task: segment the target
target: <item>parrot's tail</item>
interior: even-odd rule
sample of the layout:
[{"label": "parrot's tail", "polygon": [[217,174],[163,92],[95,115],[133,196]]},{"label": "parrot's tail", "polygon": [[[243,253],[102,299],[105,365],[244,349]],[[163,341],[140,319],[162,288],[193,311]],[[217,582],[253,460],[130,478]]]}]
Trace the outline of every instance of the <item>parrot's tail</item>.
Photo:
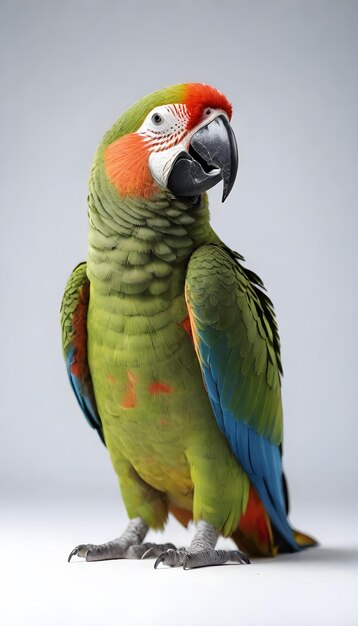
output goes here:
[{"label": "parrot's tail", "polygon": [[[245,512],[241,517],[239,526],[232,536],[238,547],[252,557],[275,556],[279,553],[294,552],[294,548],[287,541],[276,529],[271,523],[268,515],[261,501],[254,488],[250,486],[249,498],[247,508]],[[292,529],[293,538],[298,550],[317,545],[316,541],[308,535]]]},{"label": "parrot's tail", "polygon": [[253,557],[268,556],[275,556],[278,551],[274,537],[269,517],[260,499],[252,485],[250,487],[248,503],[245,513],[241,516],[239,526],[232,535],[232,538],[241,550]]},{"label": "parrot's tail", "polygon": [[[294,549],[276,529],[271,523],[265,508],[252,485],[250,487],[248,503],[245,513],[241,515],[240,522],[238,527],[231,536],[239,548],[249,556],[254,557],[272,557],[282,553],[293,552]],[[297,550],[317,545],[317,542],[309,536],[293,529],[292,528],[293,539],[297,546]],[[180,523],[187,527],[192,518],[192,512],[175,506],[172,503],[169,508],[170,511]]]}]

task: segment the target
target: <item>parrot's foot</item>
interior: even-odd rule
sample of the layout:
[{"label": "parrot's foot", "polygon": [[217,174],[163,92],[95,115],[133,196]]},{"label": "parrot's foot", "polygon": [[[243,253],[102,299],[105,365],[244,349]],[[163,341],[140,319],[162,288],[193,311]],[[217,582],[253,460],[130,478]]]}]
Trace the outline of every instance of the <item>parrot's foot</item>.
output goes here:
[{"label": "parrot's foot", "polygon": [[175,546],[170,543],[161,544],[145,543],[132,545],[126,548],[119,543],[117,539],[113,541],[98,545],[92,544],[82,544],[74,548],[71,552],[68,558],[68,563],[73,556],[83,557],[88,561],[112,560],[119,559],[141,559],[154,558],[166,551],[171,550],[175,550]]},{"label": "parrot's foot", "polygon": [[73,549],[68,558],[68,562],[75,555],[86,559],[86,561],[93,561],[117,559],[130,559],[153,558],[158,557],[161,553],[170,549],[175,550],[175,546],[169,543],[158,545],[151,543],[142,543],[147,532],[148,528],[144,521],[140,518],[135,518],[129,522],[127,529],[120,537],[112,541],[102,544],[97,545],[93,544],[80,544]]},{"label": "parrot's foot", "polygon": [[202,567],[220,565],[230,562],[235,562],[241,564],[251,564],[248,558],[245,554],[238,550],[216,550],[211,548],[199,550],[194,550],[190,548],[185,550],[177,550],[169,549],[162,553],[157,559],[154,565],[155,570],[161,562],[162,563],[171,567],[181,566],[186,570]]},{"label": "parrot's foot", "polygon": [[215,550],[215,546],[217,541],[218,536],[217,532],[211,525],[204,521],[200,521],[197,526],[197,532],[189,548],[169,549],[159,555],[154,565],[155,570],[161,562],[162,563],[171,567],[182,566],[185,570],[214,565],[221,565],[230,562],[235,562],[241,564],[249,564],[250,562],[247,556],[242,552],[238,550]]}]

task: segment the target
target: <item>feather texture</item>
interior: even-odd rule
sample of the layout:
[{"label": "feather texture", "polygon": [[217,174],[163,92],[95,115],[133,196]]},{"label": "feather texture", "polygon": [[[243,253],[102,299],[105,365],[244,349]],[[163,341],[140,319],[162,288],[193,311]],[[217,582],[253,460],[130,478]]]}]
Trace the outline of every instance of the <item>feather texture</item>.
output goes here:
[{"label": "feather texture", "polygon": [[279,339],[272,304],[262,290],[263,284],[255,274],[241,267],[237,256],[221,244],[211,244],[200,248],[193,254],[189,263],[186,281],[186,298],[198,356],[207,390],[218,425],[229,441],[231,448],[256,490],[277,532],[293,550],[301,549],[287,520],[282,480],[282,468],[280,446],[282,439],[282,411],[280,382],[281,364]]},{"label": "feather texture", "polygon": [[97,408],[94,393],[92,380],[88,364],[87,351],[87,316],[90,286],[86,272],[86,263],[80,263],[73,271],[66,286],[61,306],[62,341],[67,371],[70,383],[80,407],[90,426],[97,431],[102,441],[104,442],[102,423]]}]

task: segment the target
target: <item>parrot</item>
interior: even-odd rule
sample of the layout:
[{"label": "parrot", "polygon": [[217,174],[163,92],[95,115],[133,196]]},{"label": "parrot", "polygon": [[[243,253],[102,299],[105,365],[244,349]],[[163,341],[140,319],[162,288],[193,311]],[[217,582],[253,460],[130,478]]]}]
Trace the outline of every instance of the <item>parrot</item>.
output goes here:
[{"label": "parrot", "polygon": [[[273,557],[280,553],[295,552],[317,544],[313,538],[292,528],[288,520],[288,491],[282,464],[283,417],[281,393],[282,369],[278,329],[273,305],[260,278],[244,264],[244,258],[225,244],[211,227],[207,192],[220,182],[223,186],[222,202],[231,194],[238,168],[238,148],[232,125],[232,104],[217,88],[201,83],[184,83],[161,89],[141,99],[124,112],[104,136],[97,149],[90,174],[88,202],[89,242],[87,261],[74,268],[65,289],[61,306],[62,344],[69,381],[86,420],[107,447],[128,516],[128,524],[119,537],[102,544],[83,543],[69,553],[89,561],[153,558],[158,565],[190,569],[227,563],[248,564],[252,557]],[[194,522],[193,539],[188,547],[146,542],[148,529],[163,530],[170,514],[186,527]],[[237,549],[215,549],[219,537],[232,538]]]}]

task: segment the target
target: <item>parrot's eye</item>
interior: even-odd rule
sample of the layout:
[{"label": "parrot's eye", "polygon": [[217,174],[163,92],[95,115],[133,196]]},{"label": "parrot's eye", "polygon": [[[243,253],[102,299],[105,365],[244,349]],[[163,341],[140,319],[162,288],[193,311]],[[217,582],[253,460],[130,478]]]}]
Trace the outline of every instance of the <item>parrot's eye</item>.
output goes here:
[{"label": "parrot's eye", "polygon": [[207,115],[207,116],[211,114],[211,109],[209,108],[205,110],[205,115]]},{"label": "parrot's eye", "polygon": [[152,116],[151,121],[152,121],[154,125],[158,126],[162,124],[164,120],[163,116],[158,113],[154,113]]}]

